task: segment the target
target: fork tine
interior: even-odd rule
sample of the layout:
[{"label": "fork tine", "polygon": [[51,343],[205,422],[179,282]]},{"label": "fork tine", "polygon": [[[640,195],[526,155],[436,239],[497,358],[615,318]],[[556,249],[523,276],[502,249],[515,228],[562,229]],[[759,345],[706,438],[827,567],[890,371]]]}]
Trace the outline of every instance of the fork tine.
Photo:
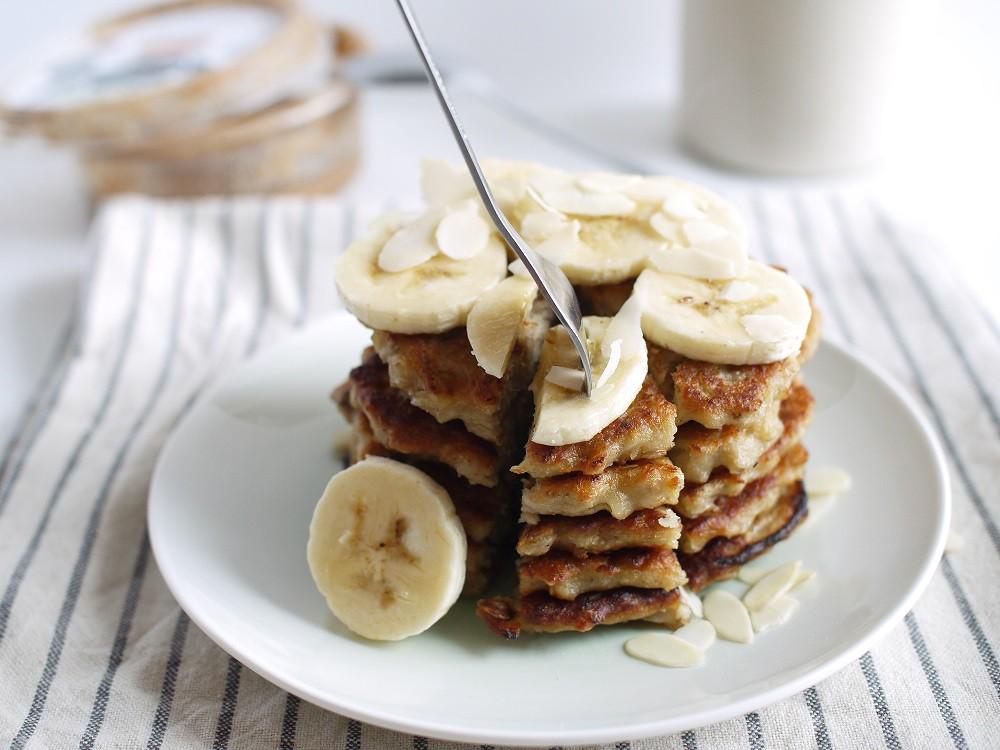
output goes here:
[{"label": "fork tine", "polygon": [[443,79],[436,66],[407,0],[396,0],[398,6],[423,63],[428,78],[434,90],[481,199],[497,230],[524,265],[561,323],[565,326],[580,358],[585,375],[585,392],[590,396],[593,386],[593,374],[588,350],[582,335],[582,317],[579,303],[571,284],[562,270],[533,251],[511,224],[494,198],[448,94]]}]

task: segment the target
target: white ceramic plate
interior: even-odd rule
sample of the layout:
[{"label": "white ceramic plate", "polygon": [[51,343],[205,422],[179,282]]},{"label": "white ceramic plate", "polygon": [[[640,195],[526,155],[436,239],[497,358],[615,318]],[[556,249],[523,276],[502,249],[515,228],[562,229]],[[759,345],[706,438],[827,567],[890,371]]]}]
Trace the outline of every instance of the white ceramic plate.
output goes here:
[{"label": "white ceramic plate", "polygon": [[354,637],[329,614],[309,575],[305,552],[308,525],[315,502],[337,465],[332,447],[335,436],[347,428],[327,398],[332,386],[342,381],[368,341],[368,332],[347,315],[338,315],[307,330],[238,369],[196,407],[169,440],[154,474],[148,524],[159,567],[181,606],[207,634],[251,669],[304,699],[347,716],[394,729],[458,741],[540,745],[597,743],[670,733],[730,718],[794,694],[833,673],[864,652],[911,608],[926,585],[942,553],[950,506],[944,463],[927,424],[903,391],[870,365],[826,342],[807,368],[806,380],[818,399],[817,415],[806,439],[815,464],[844,466],[853,477],[853,488],[771,553],[768,561],[799,559],[820,575],[801,594],[802,605],[789,624],[759,636],[752,646],[717,642],[700,669],[660,669],[624,656],[623,641],[651,626],[624,626],[505,642],[490,634],[474,615],[472,602],[462,601],[430,631],[404,642],[377,644]]}]

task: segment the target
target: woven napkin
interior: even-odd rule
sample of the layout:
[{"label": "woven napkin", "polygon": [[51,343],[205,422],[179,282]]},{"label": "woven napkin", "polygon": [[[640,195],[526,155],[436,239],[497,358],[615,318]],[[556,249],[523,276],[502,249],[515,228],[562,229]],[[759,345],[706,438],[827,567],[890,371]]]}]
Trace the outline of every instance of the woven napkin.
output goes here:
[{"label": "woven napkin", "polygon": [[[150,473],[165,436],[213,378],[245,357],[336,306],[332,267],[335,255],[380,207],[298,199],[170,202],[125,198],[106,205],[95,224],[91,269],[72,325],[0,462],[0,744],[20,748],[427,748],[453,745],[376,728],[323,711],[273,686],[227,655],[198,630],[172,600],[151,557],[144,521]],[[943,441],[953,478],[955,526],[966,540],[963,551],[945,558],[921,602],[874,650],[829,679],[783,702],[723,723],[669,737],[611,745],[636,748],[889,747],[995,747],[1000,735],[1000,670],[995,653],[1000,639],[1000,459],[997,374],[1000,370],[1000,330],[948,270],[946,249],[888,216],[868,199],[852,194],[774,192],[733,196],[753,221],[757,256],[782,265],[816,292],[828,336],[852,345],[884,365],[915,393]]]}]

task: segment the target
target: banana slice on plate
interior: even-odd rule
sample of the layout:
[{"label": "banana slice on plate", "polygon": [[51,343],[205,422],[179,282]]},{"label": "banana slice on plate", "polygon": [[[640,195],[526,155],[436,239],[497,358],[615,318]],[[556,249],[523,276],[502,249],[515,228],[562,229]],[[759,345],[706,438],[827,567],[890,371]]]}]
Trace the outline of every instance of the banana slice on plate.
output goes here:
[{"label": "banana slice on plate", "polygon": [[643,300],[642,328],[646,337],[653,342],[692,359],[721,364],[742,365],[774,362],[796,354],[804,339],[811,315],[811,309],[804,289],[788,274],[756,261],[748,261],[745,273],[737,280],[704,280],[649,269],[640,274],[633,293]]},{"label": "banana slice on plate", "polygon": [[647,373],[647,353],[640,326],[640,309],[634,296],[614,318],[587,317],[582,320],[590,349],[595,378],[595,388],[589,399],[579,388],[582,378],[569,378],[572,373],[579,371],[579,359],[566,331],[560,326],[549,332],[533,386],[536,408],[531,440],[542,445],[564,445],[589,440],[623,414],[638,394]]},{"label": "banana slice on plate", "polygon": [[441,618],[457,600],[464,585],[467,550],[466,536],[449,495],[440,485],[414,467],[383,457],[370,457],[333,476],[314,511],[307,550],[308,563],[314,580],[333,614],[350,630],[372,640],[399,640],[425,631]]},{"label": "banana slice on plate", "polygon": [[[467,315],[478,298],[508,275],[506,249],[493,232],[489,232],[483,247],[472,258],[454,258],[438,251],[434,235],[445,214],[439,209],[433,209],[405,226],[390,221],[379,223],[369,235],[354,242],[337,261],[335,272],[338,291],[347,309],[369,327],[403,334],[440,333],[465,324]],[[389,266],[403,270],[387,270],[379,263],[384,251],[391,249]],[[420,258],[416,265],[406,258],[407,253],[414,253]],[[453,225],[449,232],[449,242],[456,242]],[[476,234],[470,241],[481,242],[481,234]]]},{"label": "banana slice on plate", "polygon": [[505,373],[526,312],[536,298],[538,289],[532,279],[519,276],[510,276],[485,293],[475,304],[469,314],[466,325],[472,352],[478,363],[487,373],[500,379]]}]

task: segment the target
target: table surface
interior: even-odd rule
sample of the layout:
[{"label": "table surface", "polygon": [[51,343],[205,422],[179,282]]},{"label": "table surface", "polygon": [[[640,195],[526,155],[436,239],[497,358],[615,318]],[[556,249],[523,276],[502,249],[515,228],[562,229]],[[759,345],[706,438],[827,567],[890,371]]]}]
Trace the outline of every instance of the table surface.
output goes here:
[{"label": "table surface", "polygon": [[[432,42],[486,72],[506,95],[564,132],[595,146],[593,150],[573,147],[473,98],[458,96],[468,129],[480,153],[540,160],[572,168],[609,168],[597,153],[605,150],[652,171],[671,172],[698,179],[720,189],[743,184],[788,185],[789,181],[734,175],[696,162],[676,144],[677,56],[660,39],[671,37],[677,21],[677,4],[634,0],[627,15],[594,5],[584,14],[570,12],[570,0],[560,0],[543,12],[534,12],[535,24],[519,25],[522,50],[540,51],[556,63],[542,67],[530,54],[513,54],[489,32],[497,23],[510,23],[537,6],[526,0],[504,4],[504,9],[448,5],[441,0],[424,0],[417,5]],[[985,0],[957,0],[944,10],[934,25],[934,45],[913,76],[921,82],[899,120],[905,123],[883,163],[862,173],[801,181],[805,187],[860,185],[874,189],[901,217],[911,216],[947,241],[952,262],[995,315],[1000,313],[1000,303],[992,288],[1000,273],[1000,223],[994,221],[995,175],[1000,173],[1000,154],[994,134],[1000,130],[1000,50],[991,42],[1000,30],[1000,4]],[[44,370],[61,331],[73,313],[74,296],[87,260],[87,229],[92,212],[72,155],[36,142],[0,142],[0,373],[0,438],[6,438]],[[415,192],[419,158],[429,156],[458,157],[428,88],[421,85],[370,89],[363,94],[364,164],[347,194],[359,199]],[[9,3],[0,13],[0,68],[49,29],[46,19],[60,18],[64,27],[124,4],[121,0],[95,0],[82,11],[68,0],[42,0],[29,6]],[[402,32],[392,12],[378,4],[349,2],[337,6],[338,15],[366,29],[377,45],[386,48],[402,43]],[[586,54],[598,41],[616,38],[639,40],[613,59]],[[320,13],[332,10],[314,1]],[[565,33],[552,34],[554,24]]]}]

